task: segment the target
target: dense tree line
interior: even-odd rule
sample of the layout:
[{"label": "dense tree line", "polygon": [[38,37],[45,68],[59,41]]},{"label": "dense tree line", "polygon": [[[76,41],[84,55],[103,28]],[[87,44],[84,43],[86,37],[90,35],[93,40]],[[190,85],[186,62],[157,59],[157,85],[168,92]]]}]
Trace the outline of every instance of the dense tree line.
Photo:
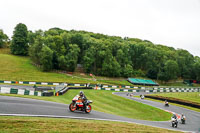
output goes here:
[{"label": "dense tree line", "polygon": [[[11,49],[12,53],[16,54],[27,55],[27,52],[33,61],[34,62],[42,66],[43,71],[49,71],[53,69],[57,69],[69,71],[75,71],[77,64],[82,64],[83,68],[86,73],[93,73],[97,75],[113,77],[129,77],[134,76],[147,77],[153,79],[158,79],[164,81],[168,81],[172,79],[182,78],[185,79],[196,79],[200,80],[200,57],[195,57],[187,51],[182,49],[176,49],[162,45],[157,45],[147,40],[143,40],[135,38],[129,38],[127,37],[123,38],[116,36],[111,36],[95,33],[83,31],[77,31],[73,30],[69,31],[57,28],[53,28],[46,31],[39,30],[34,32],[32,31],[27,31],[27,28],[23,25],[17,25],[14,32],[12,42]],[[21,48],[13,51],[14,47],[18,47],[18,45],[21,45]],[[20,35],[17,31],[21,31]]]}]

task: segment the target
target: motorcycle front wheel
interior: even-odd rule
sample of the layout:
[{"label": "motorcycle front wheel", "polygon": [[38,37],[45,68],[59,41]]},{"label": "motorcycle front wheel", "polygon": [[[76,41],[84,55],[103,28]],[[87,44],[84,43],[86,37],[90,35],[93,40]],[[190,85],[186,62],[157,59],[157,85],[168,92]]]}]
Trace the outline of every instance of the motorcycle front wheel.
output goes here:
[{"label": "motorcycle front wheel", "polygon": [[91,105],[87,105],[85,111],[86,113],[90,113],[92,109]]},{"label": "motorcycle front wheel", "polygon": [[69,109],[72,113],[73,112],[76,110],[76,106],[74,106],[74,103],[72,103],[69,105]]}]

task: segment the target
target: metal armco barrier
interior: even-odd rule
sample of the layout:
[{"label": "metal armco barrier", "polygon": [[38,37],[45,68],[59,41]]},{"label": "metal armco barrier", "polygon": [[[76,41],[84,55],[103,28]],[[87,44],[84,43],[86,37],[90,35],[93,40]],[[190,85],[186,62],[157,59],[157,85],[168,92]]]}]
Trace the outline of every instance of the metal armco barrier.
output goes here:
[{"label": "metal armco barrier", "polygon": [[53,96],[55,94],[52,92],[44,92],[43,91],[42,96]]},{"label": "metal armco barrier", "polygon": [[91,87],[64,87],[64,88],[58,91],[55,95],[57,96],[65,94],[68,90],[73,89],[94,89]]}]

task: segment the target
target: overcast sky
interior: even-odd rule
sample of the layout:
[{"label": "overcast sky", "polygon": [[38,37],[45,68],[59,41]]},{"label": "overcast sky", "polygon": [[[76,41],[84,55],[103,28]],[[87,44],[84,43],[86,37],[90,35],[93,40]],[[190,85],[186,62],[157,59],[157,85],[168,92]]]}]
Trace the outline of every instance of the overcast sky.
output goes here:
[{"label": "overcast sky", "polygon": [[7,35],[12,36],[14,27],[19,23],[23,23],[27,25],[28,29],[34,31],[39,29],[46,30],[50,28],[57,27],[68,30],[74,29],[77,30],[83,30],[110,35],[113,35],[125,37],[139,38],[151,41],[156,44],[161,44],[178,48],[186,49],[187,50],[194,55],[200,56],[200,0],[15,0],[0,0],[0,27]]}]

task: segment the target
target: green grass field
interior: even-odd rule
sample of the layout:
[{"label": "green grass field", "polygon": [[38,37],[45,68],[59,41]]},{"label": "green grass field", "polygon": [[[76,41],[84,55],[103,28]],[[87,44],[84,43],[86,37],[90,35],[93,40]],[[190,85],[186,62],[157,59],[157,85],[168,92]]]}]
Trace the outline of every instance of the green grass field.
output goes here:
[{"label": "green grass field", "polygon": [[100,132],[109,133],[117,132],[119,133],[124,132],[138,133],[142,133],[146,132],[151,133],[159,132],[166,133],[171,133],[176,132],[178,131],[174,131],[163,129],[148,126],[133,124],[132,123],[114,122],[105,121],[87,120],[67,119],[49,118],[27,117],[1,116],[0,116],[0,132],[3,133],[11,133],[22,132],[26,133],[28,132],[45,133],[49,132],[53,133],[64,132],[71,132],[75,133],[79,132],[83,133],[94,132],[102,133]]},{"label": "green grass field", "polygon": [[153,95],[157,95],[161,96],[170,97],[181,99],[194,102],[200,103],[200,92],[189,92],[183,93],[184,92],[177,93],[179,92],[175,93],[165,93],[151,94]]},{"label": "green grass field", "polygon": [[[92,106],[93,110],[121,116],[129,118],[140,119],[144,120],[159,121],[165,121],[170,119],[171,115],[171,114],[162,110],[143,104],[124,98],[119,96],[113,95],[111,91],[93,90],[84,90],[85,94],[86,95],[88,99],[93,100]],[[69,90],[65,95],[56,97],[57,96],[51,97],[47,97],[27,96],[23,96],[22,94],[21,97],[25,97],[44,100],[50,101],[67,104],[70,104],[73,97],[78,94],[80,90]],[[5,94],[0,94],[1,95],[20,96],[20,95]]]},{"label": "green grass field", "polygon": [[60,82],[79,83],[88,83],[88,82],[92,83],[96,83],[96,82],[82,78],[78,78],[66,75],[67,74],[63,74],[51,72],[43,72],[38,68],[35,66],[31,64],[31,59],[30,61],[29,57],[17,56],[15,56],[7,53],[10,51],[5,49],[0,49],[0,58],[1,58],[0,62],[1,66],[0,71],[0,80],[4,80],[21,81],[33,81],[52,82]]}]

